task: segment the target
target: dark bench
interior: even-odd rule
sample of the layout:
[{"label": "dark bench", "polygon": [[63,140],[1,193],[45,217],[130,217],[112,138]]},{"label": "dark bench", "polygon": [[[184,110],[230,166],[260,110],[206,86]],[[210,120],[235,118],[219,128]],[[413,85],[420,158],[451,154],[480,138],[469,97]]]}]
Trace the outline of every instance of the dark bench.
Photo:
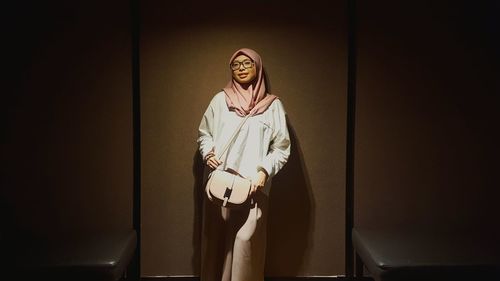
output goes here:
[{"label": "dark bench", "polygon": [[104,233],[96,235],[53,237],[42,239],[33,239],[27,240],[15,239],[8,244],[9,254],[4,259],[3,265],[7,267],[2,276],[9,275],[8,280],[50,280],[103,280],[115,281],[123,279],[127,272],[127,268],[131,262],[135,252],[137,243],[137,236],[135,230],[130,230],[122,232]]},{"label": "dark bench", "polygon": [[486,229],[476,232],[465,230],[443,230],[439,231],[425,230],[364,229],[355,227],[352,232],[353,245],[356,253],[356,276],[363,276],[364,266],[376,281],[410,280],[437,280],[441,281],[448,280],[500,280],[500,238],[495,233],[491,233]]}]

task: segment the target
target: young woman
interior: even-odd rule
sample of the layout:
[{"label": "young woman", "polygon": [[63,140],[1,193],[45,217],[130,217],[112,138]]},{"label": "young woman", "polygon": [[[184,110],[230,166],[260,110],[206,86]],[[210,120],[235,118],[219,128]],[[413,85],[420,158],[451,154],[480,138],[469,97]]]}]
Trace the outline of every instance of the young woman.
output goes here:
[{"label": "young woman", "polygon": [[[232,78],[224,89],[214,96],[204,114],[199,127],[199,136],[198,140],[199,150],[208,168],[227,170],[250,179],[252,183],[249,208],[235,210],[217,206],[208,201],[212,199],[208,191],[204,205],[202,237],[201,281],[263,281],[266,243],[266,223],[269,202],[268,197],[272,178],[287,162],[290,152],[290,140],[287,127],[284,107],[278,97],[267,92],[261,57],[253,50],[245,48],[236,51],[230,59],[229,68],[232,74]],[[250,115],[227,151],[219,161],[218,153],[228,141],[246,115]]]}]

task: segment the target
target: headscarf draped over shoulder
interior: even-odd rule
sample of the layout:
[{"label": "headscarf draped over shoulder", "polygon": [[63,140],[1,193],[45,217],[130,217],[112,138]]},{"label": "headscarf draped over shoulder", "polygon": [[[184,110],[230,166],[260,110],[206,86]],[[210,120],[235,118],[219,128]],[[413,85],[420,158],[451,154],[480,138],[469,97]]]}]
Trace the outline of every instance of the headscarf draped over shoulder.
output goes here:
[{"label": "headscarf draped over shoulder", "polygon": [[248,87],[244,87],[232,77],[231,80],[224,89],[226,101],[228,107],[230,111],[235,111],[237,115],[243,117],[249,114],[252,116],[260,114],[266,111],[273,101],[279,97],[267,93],[262,61],[260,55],[252,49],[243,48],[236,51],[232,56],[230,60],[230,64],[237,56],[244,54],[254,61],[256,69],[256,77]]}]

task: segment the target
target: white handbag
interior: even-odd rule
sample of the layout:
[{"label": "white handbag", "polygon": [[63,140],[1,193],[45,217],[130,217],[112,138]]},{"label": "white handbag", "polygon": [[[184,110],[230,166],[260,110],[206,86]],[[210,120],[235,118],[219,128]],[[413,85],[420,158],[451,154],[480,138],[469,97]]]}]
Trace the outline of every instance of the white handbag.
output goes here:
[{"label": "white handbag", "polygon": [[[229,208],[236,208],[245,206],[251,189],[251,180],[240,176],[240,175],[226,171],[216,169],[210,173],[206,185],[206,189],[212,197],[212,201],[218,205]],[[218,158],[220,160],[238,133],[245,122],[251,115],[247,115],[235,131]]]},{"label": "white handbag", "polygon": [[251,182],[250,180],[223,170],[214,170],[210,175],[207,183],[207,187],[215,203],[224,207],[233,208],[242,207],[247,202],[251,186]]}]

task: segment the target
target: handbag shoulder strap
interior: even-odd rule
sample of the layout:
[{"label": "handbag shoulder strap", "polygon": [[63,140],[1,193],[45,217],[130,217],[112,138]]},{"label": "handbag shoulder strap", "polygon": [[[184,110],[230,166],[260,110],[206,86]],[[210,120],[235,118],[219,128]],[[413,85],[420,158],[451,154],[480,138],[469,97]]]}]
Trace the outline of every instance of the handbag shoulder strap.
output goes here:
[{"label": "handbag shoulder strap", "polygon": [[219,162],[222,158],[222,157],[229,147],[230,145],[234,140],[237,135],[241,129],[243,125],[250,116],[250,114],[248,114],[241,122],[231,137],[226,144],[224,148],[218,158]]}]

